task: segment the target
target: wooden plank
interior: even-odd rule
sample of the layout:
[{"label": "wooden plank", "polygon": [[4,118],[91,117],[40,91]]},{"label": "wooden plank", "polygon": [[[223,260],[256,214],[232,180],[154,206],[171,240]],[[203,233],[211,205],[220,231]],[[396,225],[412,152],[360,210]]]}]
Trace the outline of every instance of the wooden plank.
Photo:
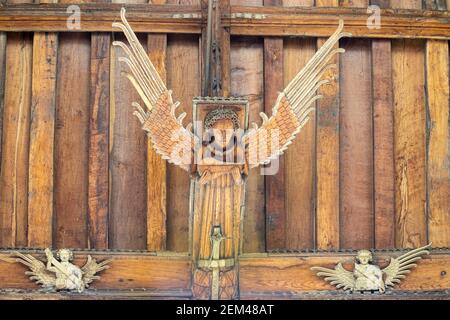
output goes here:
[{"label": "wooden plank", "polygon": [[[375,248],[391,248],[395,247],[395,222],[394,175],[394,132],[393,130],[394,116],[392,84],[392,74],[391,41],[386,39],[372,41],[372,70],[373,104],[374,174],[374,195],[375,235]],[[372,0],[371,5],[377,5],[381,8],[389,8],[389,1],[381,0]]]},{"label": "wooden plank", "polygon": [[[125,1],[113,1],[114,3],[77,3],[82,13],[82,18],[80,22],[80,29],[67,29],[67,7],[64,3],[58,4],[40,4],[39,6],[22,4],[5,6],[0,9],[0,31],[16,32],[20,31],[75,32],[109,32],[118,30],[112,28],[112,23],[120,20],[120,11]],[[127,11],[127,18],[135,32],[200,34],[203,22],[201,8],[197,5],[182,5],[176,6],[156,5],[144,3],[148,1],[129,1],[126,5]]]},{"label": "wooden plank", "polygon": [[57,104],[56,109],[54,183],[55,188],[54,217],[53,242],[54,247],[62,247],[83,248],[87,247],[87,214],[88,176],[89,121],[90,55],[90,35],[79,33],[77,34],[60,34],[58,53],[57,93],[56,98]]},{"label": "wooden plank", "polygon": [[[342,42],[342,47],[347,50],[341,57],[341,79],[340,88],[341,100],[340,119],[341,123],[340,132],[340,185],[341,189],[340,200],[340,244],[342,248],[372,248],[374,244],[373,185],[373,161],[372,90],[370,41],[347,39]],[[360,7],[368,5],[366,0],[352,2],[352,6]]]},{"label": "wooden plank", "polygon": [[[312,292],[322,290],[331,290],[337,292],[335,288],[316,275],[310,268],[314,266],[323,266],[331,269],[340,261],[347,270],[351,270],[354,263],[354,255],[342,254],[337,255],[315,254],[307,255],[296,255],[288,257],[274,256],[255,258],[257,257],[240,257],[240,267],[239,284],[241,296],[259,293],[269,293],[274,297],[278,295],[283,296],[293,292]],[[450,286],[450,277],[444,276],[450,272],[450,257],[448,253],[441,253],[436,252],[420,261],[402,283],[394,288],[392,292],[408,290],[426,291],[439,290],[448,290]],[[375,255],[374,263],[379,265],[383,268],[389,264],[389,256],[385,253],[380,253]],[[399,252],[391,255],[398,256]]]},{"label": "wooden plank", "polygon": [[[309,121],[302,129],[300,133],[289,147],[285,155],[285,174],[286,192],[285,198],[286,206],[286,248],[291,249],[302,249],[314,247],[314,232],[315,190],[315,153],[316,119],[315,114],[312,114]],[[285,39],[284,60],[284,88],[303,67],[315,53],[316,45],[316,39]],[[282,2],[284,6],[313,6],[313,1],[307,0],[291,0]]]},{"label": "wooden plank", "polygon": [[[287,227],[286,206],[285,159],[284,155],[275,160],[278,161],[278,170],[275,174],[265,176],[265,184],[266,246],[267,250],[282,248],[286,248]],[[270,117],[272,114],[272,109],[279,93],[284,89],[284,77],[283,38],[270,38],[264,38],[264,112]],[[280,6],[282,1],[276,0],[264,0],[264,6]]]},{"label": "wooden plank", "polygon": [[[367,20],[371,13],[365,8],[307,8],[297,7],[293,8],[279,7],[266,7],[232,6],[230,19],[224,18],[230,27],[231,35],[276,36],[300,36],[327,37],[335,30],[338,16],[346,22],[346,31],[353,33],[353,37],[386,38],[426,38],[449,39],[448,22],[447,18],[442,18],[446,15],[438,11],[400,10],[381,9],[383,27],[379,29],[367,29]],[[422,15],[427,16],[424,21]],[[420,19],[415,21],[413,17]],[[436,20],[430,18],[434,16]]]},{"label": "wooden plank", "polygon": [[[236,5],[232,6],[231,19],[229,13],[222,17],[224,27],[231,27],[231,35],[288,36],[328,37],[334,31],[338,16],[346,21],[348,31],[353,33],[355,37],[388,38],[421,38],[450,39],[449,21],[449,12],[410,10],[382,10],[383,28],[377,29],[368,29],[366,24],[369,15],[366,8],[304,8],[300,7],[290,8],[268,8],[260,7],[261,0],[252,1],[256,6],[246,6]],[[14,32],[23,31],[72,32],[76,31],[89,32],[109,32],[113,31],[111,24],[119,19],[121,4],[79,4],[83,17],[81,24],[81,30],[67,30],[67,7],[60,4],[34,6],[26,5],[21,5],[2,7],[0,11],[0,31],[7,31]],[[196,5],[167,6],[146,4],[134,5],[127,4],[127,15],[136,32],[169,33],[193,33],[200,34],[203,23],[200,6]],[[256,13],[257,17],[235,16],[235,14]]]},{"label": "wooden plank", "polygon": [[[167,58],[167,79],[168,87],[173,90],[174,97],[174,101],[181,101],[180,107],[177,110],[177,115],[183,112],[187,113],[184,123],[186,124],[192,121],[192,99],[200,94],[201,90],[201,81],[200,77],[201,71],[199,44],[198,36],[168,35]],[[185,252],[189,251],[189,198],[190,178],[188,173],[173,165],[169,165],[167,171],[167,249],[172,251]],[[169,0],[169,4],[178,3],[180,4],[199,5],[199,1],[195,0],[185,0],[181,1]]]},{"label": "wooden plank", "polygon": [[110,48],[111,42],[110,35],[105,33],[93,33],[91,37],[90,78],[90,112],[89,127],[88,192],[88,248],[104,249],[108,248],[108,226],[109,204],[109,143],[110,81]]},{"label": "wooden plank", "polygon": [[7,34],[1,31],[0,36],[0,160],[2,155],[2,150],[1,137],[3,130],[3,116],[4,104],[5,86],[6,72],[5,74],[6,68],[6,50],[7,38]]},{"label": "wooden plank", "polygon": [[57,53],[58,37],[56,33],[34,33],[33,50],[32,92],[31,109],[30,139],[28,185],[28,246],[35,247],[44,247],[52,245],[53,199],[54,188],[53,184],[54,176],[54,152],[55,108]]},{"label": "wooden plank", "polygon": [[[166,250],[166,239],[167,199],[166,192],[167,172],[167,167],[166,163],[155,151],[150,140],[148,140],[147,157],[147,249],[154,251]],[[166,34],[153,34],[147,36],[147,44],[149,56],[162,79],[166,82],[166,77],[167,73],[166,68],[167,38]],[[154,4],[165,4],[165,0],[153,1]]]},{"label": "wooden plank", "polygon": [[[171,35],[168,37],[167,58],[167,79],[168,87],[172,89],[174,93],[174,101],[181,101],[180,107],[177,110],[177,115],[183,112],[188,112],[184,122],[186,124],[192,121],[192,99],[200,94],[200,80],[199,43],[197,36],[187,36]],[[168,206],[167,211],[167,250],[188,252],[189,214],[189,191],[190,181],[189,174],[181,169],[173,165],[169,165],[167,172],[167,202]]]},{"label": "wooden plank", "polygon": [[374,150],[374,203],[375,225],[375,248],[391,248],[395,247],[395,226],[394,171],[394,116],[392,82],[391,40],[374,40],[372,43],[372,65],[373,87],[373,102]]},{"label": "wooden plank", "polygon": [[429,240],[435,247],[448,247],[450,244],[450,222],[449,199],[449,161],[448,157],[449,125],[449,54],[447,41],[428,40],[426,44],[426,83],[427,87],[429,126],[427,152],[428,226],[428,232]]},{"label": "wooden plank", "polygon": [[[394,117],[394,143],[395,175],[396,227],[396,247],[413,247],[424,245],[427,241],[426,228],[426,185],[425,156],[426,152],[425,145],[425,129],[426,125],[424,87],[425,83],[424,74],[424,43],[419,40],[397,40],[392,42],[392,50],[394,101],[395,110]],[[394,0],[390,4],[396,8],[421,8],[421,0],[408,1]]]},{"label": "wooden plank", "polygon": [[[154,289],[155,291],[176,290],[181,290],[190,289],[190,277],[191,265],[190,258],[186,256],[159,257],[151,254],[102,252],[74,251],[75,258],[74,263],[82,267],[86,261],[88,254],[98,261],[111,258],[110,269],[100,273],[101,279],[93,282],[90,288],[98,290],[105,289],[121,290],[139,288]],[[24,273],[28,270],[24,265],[2,261],[2,258],[7,258],[8,254],[4,251],[0,255],[0,269],[2,273],[0,276],[0,288],[40,289],[38,285],[28,279]],[[45,254],[42,251],[31,254],[36,257],[45,261]]]},{"label": "wooden plank", "polygon": [[[141,101],[138,93],[128,79],[120,74],[128,68],[118,61],[119,57],[125,55],[121,48],[114,48],[111,52],[110,113],[109,160],[110,189],[109,204],[110,208],[109,223],[109,247],[124,249],[147,249],[147,190],[146,167],[147,139],[138,120],[133,114],[132,101]],[[147,37],[142,35],[138,38],[145,49],[146,47]],[[145,3],[145,0],[140,1],[112,1],[116,2]],[[119,35],[116,39],[126,41],[123,35]]]},{"label": "wooden plank", "polygon": [[[316,155],[316,247],[322,249],[334,249],[339,248],[340,239],[339,238],[339,151],[340,147],[339,140],[339,111],[340,107],[339,90],[339,58],[335,57],[331,62],[336,64],[337,70],[330,70],[326,77],[332,77],[334,72],[337,80],[329,85],[322,87],[318,92],[324,97],[317,102]],[[339,5],[338,0],[318,0],[316,5],[320,7],[335,7]],[[317,39],[317,48],[323,45],[326,39]]]},{"label": "wooden plank", "polygon": [[[263,96],[263,42],[257,39],[239,38],[231,43],[231,96],[244,96],[248,98],[250,106],[249,109],[249,123],[255,122],[259,124],[260,122],[259,112],[264,111]],[[243,252],[261,252],[265,251],[265,231],[264,202],[264,176],[260,173],[261,168],[255,168],[250,171],[246,186],[246,205],[243,224]]]},{"label": "wooden plank", "polygon": [[8,35],[6,54],[6,72],[7,76],[5,82],[5,98],[3,116],[2,154],[0,180],[0,231],[0,245],[4,247],[15,246],[27,246],[27,232],[28,168],[29,134],[31,95],[32,51],[32,39],[30,34],[18,33]]}]

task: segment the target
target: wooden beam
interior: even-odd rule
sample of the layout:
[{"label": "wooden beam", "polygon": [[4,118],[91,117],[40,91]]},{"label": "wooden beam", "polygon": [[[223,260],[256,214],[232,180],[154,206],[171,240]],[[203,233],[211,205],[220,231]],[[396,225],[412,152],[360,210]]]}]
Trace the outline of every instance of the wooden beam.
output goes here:
[{"label": "wooden beam", "polygon": [[91,54],[90,58],[91,62],[90,95],[90,121],[88,171],[88,248],[104,249],[108,248],[108,226],[109,204],[109,118],[110,106],[109,102],[110,86],[110,48],[111,40],[110,34],[104,33],[93,33],[91,36]]},{"label": "wooden beam", "polygon": [[[277,159],[278,163],[278,170],[277,174],[265,176],[266,213],[266,249],[271,250],[273,249],[286,248],[286,205],[285,196],[286,192],[285,173],[285,156],[281,156]],[[270,117],[272,113],[273,106],[277,99],[278,94],[283,90],[284,86],[283,67],[284,67],[283,58],[283,40],[281,37],[264,38],[264,112]],[[282,1],[276,0],[264,0],[264,6],[280,6]]]},{"label": "wooden beam", "polygon": [[[309,292],[327,290],[338,291],[309,269],[314,266],[334,267],[340,261],[347,270],[351,270],[354,262],[354,254],[343,253],[339,254],[333,253],[309,253],[307,254],[297,254],[290,256],[277,254],[255,257],[240,257],[240,290],[242,298],[251,293],[270,293],[274,295],[287,294],[294,292]],[[450,286],[450,255],[448,251],[437,251],[418,262],[417,267],[411,271],[399,286],[395,287],[392,291],[405,290],[420,290],[424,291],[439,290],[448,290]],[[389,262],[389,256],[382,252],[375,254],[376,264],[385,267]]]},{"label": "wooden beam", "polygon": [[[167,165],[165,161],[158,153],[157,155],[149,138],[147,141],[147,249],[154,251],[166,250],[166,242],[167,232],[166,228],[167,210],[167,199],[166,195],[167,185]],[[148,54],[162,80],[166,83],[167,73],[166,66],[167,44],[167,34],[150,34],[147,38],[147,46]],[[164,4],[167,0],[152,1],[156,4]]]},{"label": "wooden beam", "polygon": [[[328,37],[336,28],[338,17],[344,18],[346,25],[346,31],[352,32],[355,37],[386,38],[423,38],[446,39],[450,38],[449,18],[450,12],[444,11],[393,9],[381,9],[382,29],[368,29],[366,23],[369,15],[366,8],[328,8],[237,6],[231,6],[230,13],[225,13],[222,17],[222,26],[230,28],[231,35],[274,36],[297,36]],[[77,32],[112,31],[112,22],[119,20],[119,12],[123,4],[87,4],[79,4],[82,16],[80,30],[67,30],[67,5],[59,4],[31,4],[9,5],[0,8],[0,31],[36,31]],[[165,33],[193,33],[200,34],[202,27],[206,22],[202,15],[202,11],[199,5],[173,5],[127,4],[127,17],[136,32]]]},{"label": "wooden beam", "polygon": [[[326,86],[322,86],[319,91],[323,98],[317,102],[316,151],[316,218],[315,222],[316,234],[316,247],[320,249],[334,249],[339,248],[340,242],[339,217],[339,148],[339,130],[340,132],[339,121],[340,97],[339,77],[337,77],[337,80]],[[333,57],[331,62],[336,64],[336,70],[327,71],[326,77],[330,78],[335,76],[334,72],[339,75],[340,61],[339,57]],[[338,0],[318,0],[316,4],[320,7],[340,6]],[[321,47],[327,38],[319,38],[317,41],[317,47]]]},{"label": "wooden beam", "polygon": [[[107,290],[148,290],[148,294],[166,295],[170,292],[181,295],[186,294],[191,285],[191,258],[187,255],[177,255],[168,251],[162,254],[133,252],[101,251],[74,251],[75,259],[74,263],[78,265],[84,265],[88,254],[100,261],[108,258],[112,260],[110,264],[111,268],[101,273],[101,279],[94,281],[92,287],[83,294],[92,296],[96,291]],[[350,271],[354,261],[354,254],[344,253],[300,253],[298,254],[267,254],[245,255],[240,258],[240,286],[241,296],[272,294],[273,298],[277,296],[287,296],[297,293],[316,293],[321,292],[339,294],[339,291],[317,276],[309,269],[313,266],[320,266],[331,267],[340,262]],[[405,291],[421,291],[425,292],[450,290],[450,250],[433,250],[430,256],[424,257],[401,284],[392,290],[393,294]],[[9,258],[10,250],[1,250],[0,255],[0,290],[11,289],[21,289],[25,292],[31,292],[40,288],[25,276],[26,267],[17,263],[11,263],[3,260]],[[391,254],[380,252],[375,254],[377,264],[383,267],[387,265]],[[30,253],[39,258],[45,260],[44,250],[26,250],[21,253]],[[399,251],[392,255],[398,255],[404,252]]]},{"label": "wooden beam", "polygon": [[81,14],[80,29],[67,29],[67,20],[70,15],[66,12],[68,4],[31,4],[6,5],[0,8],[0,31],[46,31],[69,32],[109,32],[118,30],[112,28],[112,23],[120,20],[120,8],[127,7],[127,18],[136,33],[141,32],[164,33],[200,33],[203,21],[200,7],[193,5],[163,5],[108,3],[81,3],[76,5],[80,7]]},{"label": "wooden beam", "polygon": [[450,228],[449,197],[450,193],[449,184],[449,107],[449,50],[448,41],[434,40],[428,40],[426,44],[426,61],[427,111],[428,119],[427,138],[427,193],[428,231],[429,241],[432,241],[435,246],[450,246]]},{"label": "wooden beam", "polygon": [[40,33],[34,33],[33,52],[32,91],[30,126],[30,137],[28,191],[28,245],[34,247],[52,246],[53,199],[54,165],[54,149],[55,113],[56,107],[55,103],[57,52],[58,37],[56,33]]},{"label": "wooden beam", "polygon": [[[75,260],[74,263],[82,266],[86,261],[88,254],[99,261],[106,259],[112,259],[109,269],[99,274],[101,279],[95,281],[92,285],[92,289],[115,289],[152,288],[156,290],[167,290],[174,289],[181,290],[190,288],[191,257],[179,255],[167,256],[158,256],[154,253],[143,253],[92,251],[74,251]],[[10,251],[0,251],[0,289],[10,288],[33,289],[39,289],[39,286],[29,280],[25,273],[27,267],[18,263],[12,263],[1,260],[9,257]],[[43,250],[32,251],[28,250],[20,252],[29,253],[45,261],[45,255]]]},{"label": "wooden beam", "polygon": [[346,32],[351,32],[354,37],[385,38],[425,38],[448,39],[450,35],[449,20],[450,12],[434,11],[381,9],[381,29],[367,29],[367,20],[369,15],[366,8],[348,8],[343,7],[335,8],[328,7],[324,8],[317,7],[313,8],[299,7],[292,8],[282,7],[255,7],[233,6],[229,17],[224,18],[228,23],[232,35],[275,36],[300,36],[327,37],[335,31],[339,18],[344,19]]}]

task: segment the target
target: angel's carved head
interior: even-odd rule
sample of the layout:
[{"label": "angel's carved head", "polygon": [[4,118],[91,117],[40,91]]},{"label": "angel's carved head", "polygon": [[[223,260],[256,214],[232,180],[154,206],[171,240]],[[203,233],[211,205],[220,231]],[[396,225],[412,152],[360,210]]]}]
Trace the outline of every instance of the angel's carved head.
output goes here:
[{"label": "angel's carved head", "polygon": [[236,112],[230,109],[220,108],[211,111],[206,115],[204,124],[205,128],[205,143],[214,146],[215,148],[222,149],[221,151],[225,151],[236,144],[236,132],[240,127],[239,117]]},{"label": "angel's carved head", "polygon": [[356,257],[357,262],[361,264],[366,265],[373,261],[373,257],[371,252],[367,250],[359,250]]},{"label": "angel's carved head", "polygon": [[67,249],[61,249],[57,251],[57,258],[62,262],[68,262],[73,260],[73,254],[71,250]]}]

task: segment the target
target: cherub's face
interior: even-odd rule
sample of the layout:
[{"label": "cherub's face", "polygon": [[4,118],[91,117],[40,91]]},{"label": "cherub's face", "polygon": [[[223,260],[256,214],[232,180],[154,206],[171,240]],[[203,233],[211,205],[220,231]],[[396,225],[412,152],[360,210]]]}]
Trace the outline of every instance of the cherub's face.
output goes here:
[{"label": "cherub's face", "polygon": [[361,263],[359,264],[367,265],[372,259],[372,258],[371,254],[366,252],[361,252],[363,253],[358,253],[357,258],[357,260]]},{"label": "cherub's face", "polygon": [[70,259],[70,253],[66,250],[62,250],[61,252],[60,250],[59,256],[61,261],[64,262],[68,262]]},{"label": "cherub's face", "polygon": [[209,143],[214,145],[220,148],[225,149],[229,144],[234,137],[234,131],[233,122],[228,119],[223,119],[215,122],[211,129],[208,130],[208,134],[210,139]]}]

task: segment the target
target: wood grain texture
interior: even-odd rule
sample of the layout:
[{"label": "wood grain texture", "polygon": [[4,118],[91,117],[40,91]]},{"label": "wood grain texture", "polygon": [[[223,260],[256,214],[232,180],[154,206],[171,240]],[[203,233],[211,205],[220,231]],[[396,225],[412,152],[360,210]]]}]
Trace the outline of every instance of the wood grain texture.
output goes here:
[{"label": "wood grain texture", "polygon": [[448,157],[449,125],[449,50],[448,41],[428,40],[426,44],[426,82],[427,88],[428,108],[427,112],[429,119],[427,156],[428,232],[429,240],[434,246],[441,247],[448,247],[450,244],[450,222],[449,199],[449,161]]},{"label": "wood grain texture", "polygon": [[3,130],[3,116],[4,104],[5,86],[6,72],[5,74],[6,66],[6,52],[7,38],[7,34],[1,31],[0,36],[0,160],[2,155],[2,150],[1,137]]},{"label": "wood grain texture", "polygon": [[[117,254],[93,252],[80,252],[74,251],[74,263],[82,267],[86,262],[88,254],[99,261],[106,259],[112,259],[109,269],[100,273],[101,279],[94,281],[90,287],[94,289],[123,289],[144,288],[164,291],[174,289],[181,290],[190,288],[190,258],[186,256],[164,257],[156,256],[151,254],[121,253]],[[23,265],[14,263],[10,263],[0,260],[0,269],[2,273],[0,276],[0,288],[12,288],[39,289],[38,285],[28,279],[24,273],[29,269]],[[45,261],[45,256],[42,251],[38,254],[32,254],[36,257]],[[1,252],[0,258],[7,257],[7,253]]]},{"label": "wood grain texture", "polygon": [[[118,62],[118,57],[125,56],[121,48],[115,48],[111,52],[110,127],[110,138],[109,142],[110,154],[109,159],[110,189],[109,244],[110,248],[135,249],[145,249],[147,245],[146,226],[147,201],[146,170],[146,156],[147,144],[145,135],[138,120],[132,113],[131,102],[140,100],[139,95],[127,78],[122,76],[121,72],[127,69]],[[140,37],[139,39],[145,48],[146,39]]]},{"label": "wood grain texture", "polygon": [[56,192],[54,196],[55,200],[54,206],[53,243],[55,247],[70,247],[83,248],[87,247],[87,205],[88,183],[88,151],[89,141],[88,136],[89,124],[90,50],[90,37],[86,34],[80,33],[76,34],[61,34],[59,38],[57,88],[56,99],[57,103],[56,110],[54,183]]},{"label": "wood grain texture", "polygon": [[[316,234],[316,247],[322,249],[328,249],[339,248],[340,241],[339,232],[339,196],[340,192],[339,177],[339,152],[340,148],[339,133],[340,128],[339,119],[340,102],[339,71],[340,68],[339,57],[334,57],[330,63],[336,63],[337,70],[330,70],[325,76],[329,78],[334,76],[337,79],[329,85],[320,88],[319,93],[323,95],[323,98],[317,102],[316,151],[316,224],[315,228]],[[335,7],[339,5],[338,0],[318,0],[316,5],[320,7]],[[327,39],[317,39],[317,48],[321,47]]]},{"label": "wood grain texture", "polygon": [[90,74],[90,93],[89,136],[88,179],[88,248],[104,249],[108,248],[108,226],[109,204],[109,121],[110,103],[109,99],[110,93],[110,52],[111,38],[109,34],[101,33],[93,33],[91,37]]},{"label": "wood grain texture", "polygon": [[57,49],[58,37],[56,33],[34,33],[33,50],[32,93],[31,110],[30,139],[28,183],[29,188],[28,199],[28,246],[35,247],[44,247],[52,245],[52,237],[54,178],[54,147],[55,117],[55,102],[57,55]]},{"label": "wood grain texture", "polygon": [[29,130],[31,99],[32,48],[32,38],[30,34],[19,33],[8,35],[6,54],[6,72],[7,76],[5,82],[5,97],[3,117],[2,152],[0,182],[0,246],[27,246],[27,240],[28,161],[29,147]]},{"label": "wood grain texture", "polygon": [[[308,122],[302,129],[300,133],[289,147],[285,156],[285,172],[286,194],[285,198],[286,208],[286,248],[291,249],[302,249],[314,247],[315,201],[315,172],[316,158],[315,154],[316,148],[316,115],[312,113]],[[314,54],[316,49],[316,39],[285,39],[284,60],[284,85],[286,86],[293,78],[306,64]],[[314,2],[310,0],[289,0],[283,2],[283,6],[313,6]]]},{"label": "wood grain texture", "polygon": [[[275,256],[252,258],[241,257],[240,262],[240,290],[242,296],[246,296],[249,292],[258,293],[271,292],[273,296],[278,292],[288,293],[289,292],[299,292],[325,290],[329,290],[338,291],[336,289],[309,269],[314,266],[321,266],[329,268],[333,268],[340,261],[347,270],[351,270],[354,260],[354,256],[345,254],[337,255],[319,255],[295,256],[287,257]],[[445,290],[450,288],[450,277],[448,276],[450,265],[450,256],[447,254],[433,254],[418,262],[418,266],[411,271],[398,287],[397,285],[392,291],[403,290],[419,290],[423,291],[438,290]],[[389,262],[389,255],[381,254],[376,254],[374,263],[379,264],[383,269]],[[394,257],[399,254],[393,254]]]},{"label": "wood grain texture", "polygon": [[[167,79],[168,87],[172,89],[174,93],[174,101],[181,101],[180,107],[177,110],[177,115],[183,112],[188,112],[184,122],[186,124],[192,121],[192,99],[200,94],[201,86],[199,52],[199,40],[197,36],[191,36],[171,35],[168,37],[167,58]],[[167,250],[188,252],[189,216],[189,197],[190,179],[188,173],[173,165],[169,165],[167,171],[167,202],[168,206],[167,211]]]},{"label": "wood grain texture", "polygon": [[[260,124],[259,112],[264,111],[263,96],[263,42],[257,39],[241,38],[231,42],[231,96],[244,96],[248,98],[250,106],[249,111],[249,123],[255,122]],[[255,168],[250,171],[246,187],[246,205],[243,224],[243,252],[261,252],[265,251],[265,223],[264,208],[265,204],[264,177],[260,172],[261,168]]]},{"label": "wood grain texture", "polygon": [[[278,163],[278,171],[273,175],[269,175],[265,176],[265,188],[266,242],[266,249],[270,250],[280,248],[286,248],[287,225],[286,216],[286,208],[285,157],[281,156],[276,160]],[[277,99],[278,95],[284,88],[284,71],[283,38],[264,38],[264,112],[270,117],[272,114],[272,110],[274,103]],[[277,6],[281,5],[281,1],[275,0],[264,0],[264,6]]]},{"label": "wood grain texture", "polygon": [[[425,83],[424,74],[424,45],[422,41],[416,40],[395,40],[392,44],[392,52],[394,95],[394,104],[395,108],[394,119],[394,131],[395,183],[396,219],[396,247],[414,247],[426,244],[427,240],[426,229],[426,185],[425,156],[426,152],[425,129],[426,124],[424,87]],[[421,1],[415,0],[409,1],[393,0],[390,5],[395,8],[421,8]]]},{"label": "wood grain texture", "polygon": [[[156,251],[161,250],[165,250],[166,246],[166,241],[167,197],[166,193],[167,185],[167,164],[154,150],[151,141],[148,139],[147,158],[147,249]],[[154,65],[164,82],[166,81],[166,77],[167,35],[163,34],[157,34],[153,35],[148,35],[147,42],[149,56]]]},{"label": "wood grain texture", "polygon": [[[372,111],[371,48],[371,44],[366,40],[344,39],[341,46],[347,51],[341,56],[341,81],[340,92],[341,98],[340,119],[341,123],[340,138],[340,186],[341,190],[340,199],[340,244],[342,248],[370,248],[374,246],[373,184],[373,144]],[[367,0],[353,1],[351,6],[362,7],[367,5]]]},{"label": "wood grain texture", "polygon": [[374,158],[374,203],[375,225],[375,248],[391,248],[395,247],[395,219],[394,178],[394,112],[393,103],[392,80],[391,40],[374,40],[372,43],[372,62],[373,94]]}]

